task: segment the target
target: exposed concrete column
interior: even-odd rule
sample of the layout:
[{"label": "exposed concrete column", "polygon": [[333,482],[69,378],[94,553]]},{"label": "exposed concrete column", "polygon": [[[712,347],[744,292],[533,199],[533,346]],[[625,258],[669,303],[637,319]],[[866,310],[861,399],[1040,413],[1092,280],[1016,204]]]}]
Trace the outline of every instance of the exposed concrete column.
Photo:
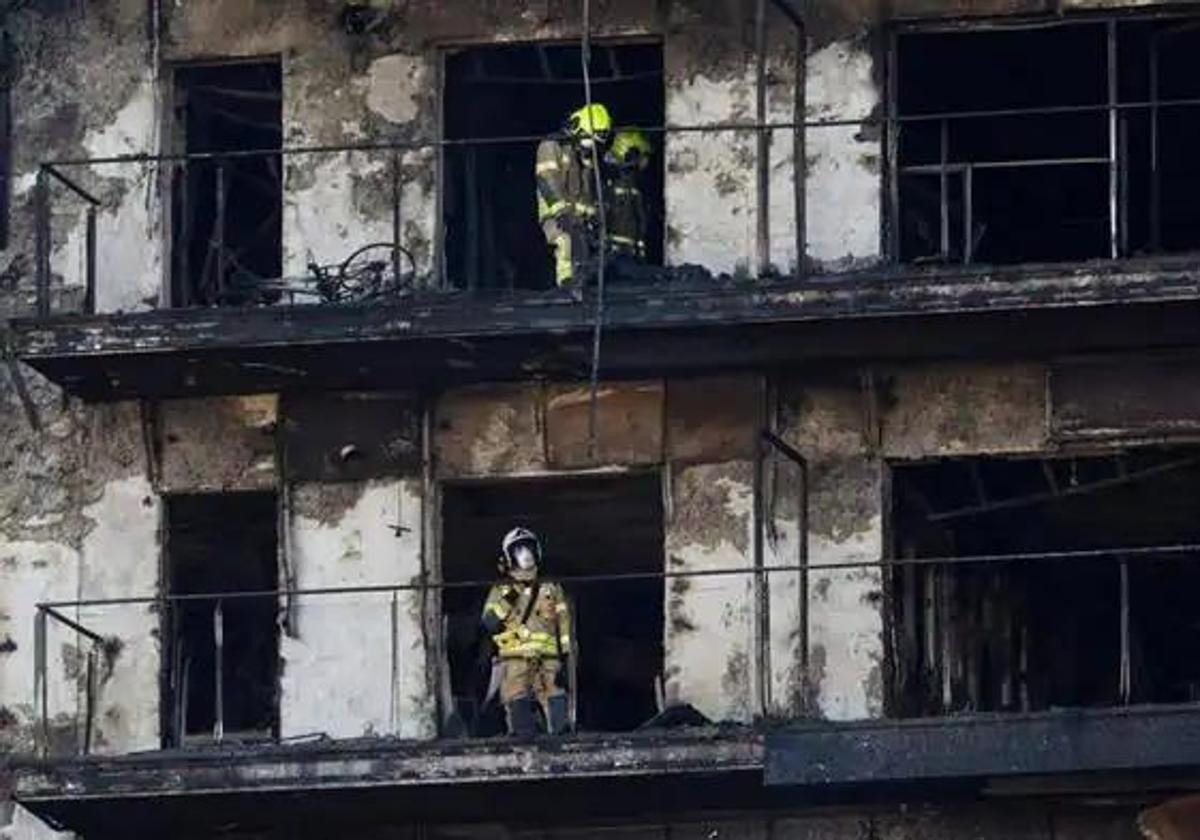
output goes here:
[{"label": "exposed concrete column", "polygon": [[883,581],[878,567],[820,570],[822,565],[858,562],[878,562],[883,555],[884,466],[881,459],[867,451],[863,429],[863,402],[858,380],[850,371],[787,381],[780,385],[782,409],[781,435],[808,459],[808,544],[810,569],[807,586],[808,624],[808,671],[805,677],[805,712],[830,719],[856,719],[880,716],[883,711]]},{"label": "exposed concrete column", "polygon": [[[321,733],[337,738],[389,734],[418,738],[434,735],[433,698],[428,695],[420,593],[409,591],[397,593],[394,623],[391,592],[298,596],[295,610],[299,634],[281,637],[282,675],[281,679],[280,728],[282,737]],[[336,484],[302,484],[293,488],[289,525],[296,585],[301,589],[379,585],[420,580],[421,481],[414,479],[384,479]]]},{"label": "exposed concrete column", "polygon": [[[664,636],[664,664],[667,702],[691,703],[702,713],[715,721],[750,721],[756,714],[754,575],[749,573],[729,576],[676,577],[668,581]],[[745,567],[752,565],[753,503],[753,463],[747,459],[674,468],[671,477],[672,512],[666,523],[666,563],[671,573]]]}]

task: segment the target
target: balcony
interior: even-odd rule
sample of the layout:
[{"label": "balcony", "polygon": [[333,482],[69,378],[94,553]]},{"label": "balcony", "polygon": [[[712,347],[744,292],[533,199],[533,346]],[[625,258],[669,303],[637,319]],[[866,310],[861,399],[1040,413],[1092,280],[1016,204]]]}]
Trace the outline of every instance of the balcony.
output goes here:
[{"label": "balcony", "polygon": [[[1120,793],[1135,783],[1186,787],[1200,762],[1200,705],[1158,701],[1133,677],[1113,672],[1111,684],[1150,702],[1120,706],[1093,698],[1074,708],[1056,708],[1035,688],[1054,676],[1013,668],[997,679],[1027,686],[998,696],[1005,710],[987,711],[987,699],[936,716],[906,717],[899,694],[879,719],[829,720],[779,690],[809,651],[792,649],[797,636],[807,645],[806,612],[792,603],[811,577],[846,581],[872,568],[897,576],[955,571],[959,576],[1036,564],[1082,570],[1116,563],[1140,570],[1164,564],[1183,573],[1194,564],[1195,544],[1147,547],[813,564],[770,560],[759,567],[565,576],[562,583],[576,600],[603,599],[605,590],[643,581],[651,592],[686,582],[731,605],[764,604],[744,628],[753,641],[750,717],[724,722],[707,721],[693,707],[671,707],[644,725],[603,731],[581,724],[574,734],[514,741],[494,734],[484,715],[470,713],[452,640],[432,644],[450,658],[439,665],[420,636],[422,599],[439,600],[452,635],[457,615],[473,617],[487,582],[458,579],[444,583],[171,594],[37,605],[35,708],[41,709],[41,757],[16,766],[16,799],[52,823],[85,832],[132,825],[157,830],[184,820],[195,826],[260,819],[282,807],[296,824],[334,824],[358,814],[382,820],[486,820],[499,794],[509,804],[506,819],[534,818],[549,794],[563,815],[615,817],[635,813],[650,795],[665,809],[694,810],[697,785],[712,793],[709,807],[728,810],[783,807],[801,792],[806,801],[831,804],[920,796],[1065,792]],[[256,660],[248,641],[268,634],[282,663],[277,692],[263,693],[248,682]],[[451,714],[425,694],[431,672],[448,667],[455,696]],[[694,660],[682,680],[698,703],[717,674],[703,674]],[[663,669],[679,666],[667,623]],[[48,659],[54,650],[75,666],[66,673]],[[598,700],[579,682],[578,708]],[[1191,462],[1161,464],[1155,470],[1191,469]],[[367,738],[346,733],[362,725],[378,734]],[[253,710],[254,698],[266,698],[261,715]],[[836,682],[856,675],[825,673]],[[898,674],[908,660],[891,660]]]},{"label": "balcony", "polygon": [[[603,372],[614,378],[849,359],[1056,353],[1190,343],[1200,282],[1192,204],[1177,194],[1196,167],[1177,142],[1192,129],[1199,101],[1170,72],[1195,37],[1183,19],[1156,15],[1152,20],[1080,18],[999,33],[937,24],[899,27],[889,54],[897,82],[881,115],[837,113],[794,123],[773,110],[736,123],[669,123],[659,90],[643,81],[661,76],[661,56],[652,42],[612,47],[637,74],[603,78],[659,147],[647,184],[654,215],[650,265],[625,275],[612,266],[602,295],[589,287],[580,300],[552,288],[539,253],[530,161],[540,134],[520,122],[490,131],[465,112],[452,114],[442,139],[285,148],[277,115],[255,116],[270,129],[249,139],[240,130],[198,138],[184,153],[48,162],[39,178],[37,315],[13,324],[16,355],[74,394],[95,400],[294,390],[404,388],[528,378],[577,379],[591,373],[595,331],[602,332]],[[1003,85],[979,87],[936,69],[957,55],[997,55],[1031,73],[1062,51],[1080,53],[1081,77],[1017,102]],[[805,145],[833,160],[858,149],[856,132],[878,133],[883,175],[853,188],[877,197],[850,212],[827,174],[795,165]],[[472,49],[450,62],[449,102],[468,101],[483,68],[523,67],[520,47]],[[686,173],[732,159],[742,161],[728,193],[697,195]],[[825,213],[867,232],[844,256],[808,240],[828,226]],[[206,94],[245,83],[226,69],[197,69],[176,83]],[[1163,72],[1157,83],[1108,65],[1106,55],[1144,52]],[[252,98],[278,94],[277,68],[263,66]],[[519,98],[530,80],[512,74],[499,80]],[[1000,133],[1012,140],[1002,155],[988,140]],[[1049,201],[1060,194],[1078,197],[1067,206]]]}]

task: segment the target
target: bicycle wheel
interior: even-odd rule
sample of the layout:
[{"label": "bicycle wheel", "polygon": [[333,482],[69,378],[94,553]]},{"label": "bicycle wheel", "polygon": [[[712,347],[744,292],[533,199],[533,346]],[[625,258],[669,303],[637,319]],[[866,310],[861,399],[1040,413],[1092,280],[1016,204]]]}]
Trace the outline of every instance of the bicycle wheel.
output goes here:
[{"label": "bicycle wheel", "polygon": [[[340,301],[361,301],[404,292],[412,287],[412,278],[415,274],[415,261],[411,253],[393,243],[382,242],[369,244],[354,251],[339,267],[337,284]],[[409,271],[396,276],[397,257],[401,263],[407,263]]]}]

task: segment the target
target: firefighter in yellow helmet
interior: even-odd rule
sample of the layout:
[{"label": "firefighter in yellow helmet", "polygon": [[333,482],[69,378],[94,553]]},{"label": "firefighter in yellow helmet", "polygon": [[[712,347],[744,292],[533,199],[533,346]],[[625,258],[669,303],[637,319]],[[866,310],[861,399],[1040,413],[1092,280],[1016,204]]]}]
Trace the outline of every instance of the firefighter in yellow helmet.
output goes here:
[{"label": "firefighter in yellow helmet", "polygon": [[641,183],[653,152],[651,143],[643,133],[636,129],[620,129],[615,135],[605,159],[606,202],[608,251],[620,262],[627,261],[644,262],[646,258],[647,215],[641,187]]},{"label": "firefighter in yellow helmet", "polygon": [[571,615],[567,597],[559,584],[538,581],[542,550],[539,540],[530,530],[518,527],[507,533],[501,544],[500,570],[509,580],[492,587],[485,602],[482,619],[485,632],[490,634],[496,647],[500,670],[500,697],[505,707],[510,734],[523,737],[533,736],[537,730],[536,706],[541,705],[549,734],[563,733],[568,728],[568,696],[562,681],[570,646]]},{"label": "firefighter in yellow helmet", "polygon": [[596,250],[597,201],[592,151],[595,147],[597,159],[603,160],[612,129],[611,117],[605,105],[594,103],[577,110],[570,115],[564,132],[544,140],[538,145],[535,171],[537,191],[538,214],[548,245],[553,251],[555,281],[560,288],[579,283]]}]

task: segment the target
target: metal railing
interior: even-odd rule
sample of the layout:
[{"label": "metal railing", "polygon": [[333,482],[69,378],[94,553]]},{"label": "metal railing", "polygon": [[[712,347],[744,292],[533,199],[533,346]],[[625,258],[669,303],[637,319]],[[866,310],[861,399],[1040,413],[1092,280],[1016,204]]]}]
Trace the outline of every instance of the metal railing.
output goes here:
[{"label": "metal railing", "polygon": [[[961,177],[963,227],[960,263],[968,266],[976,262],[973,227],[977,194],[976,173],[991,169],[1011,171],[1050,167],[1108,167],[1107,225],[1109,260],[1129,257],[1129,153],[1124,118],[1131,112],[1146,112],[1150,118],[1149,253],[1158,253],[1161,246],[1161,112],[1172,109],[1200,107],[1198,98],[1161,98],[1160,32],[1149,37],[1148,96],[1142,101],[1121,101],[1119,60],[1119,24],[1126,20],[1188,18],[1178,11],[1120,18],[1091,15],[1029,22],[1036,27],[1104,26],[1106,39],[1105,102],[927,113],[902,113],[899,100],[898,39],[909,30],[922,32],[921,25],[898,26],[890,33],[885,113],[834,119],[806,119],[805,61],[798,60],[790,120],[768,120],[768,7],[774,7],[790,24],[795,38],[790,50],[802,60],[807,54],[804,12],[789,0],[757,0],[753,63],[755,78],[755,119],[691,125],[676,124],[640,127],[643,132],[663,138],[688,134],[738,134],[754,138],[755,252],[747,262],[759,278],[772,277],[771,144],[778,133],[789,132],[794,146],[791,168],[794,219],[785,238],[794,249],[796,277],[807,272],[807,132],[815,129],[882,127],[886,178],[882,261],[890,276],[906,276],[901,253],[902,176],[931,175],[939,179],[938,259],[952,263],[949,176]],[[214,163],[218,215],[213,246],[218,278],[226,277],[228,255],[222,237],[227,200],[225,166],[238,159],[271,157],[285,160],[302,156],[369,152],[387,156],[391,183],[391,274],[394,284],[401,285],[403,255],[410,251],[402,240],[402,153],[436,152],[498,144],[534,144],[545,138],[541,134],[486,138],[421,138],[410,140],[185,154],[136,154],[48,161],[39,168],[36,185],[36,269],[37,315],[43,319],[51,314],[52,183],[57,183],[86,204],[84,312],[93,312],[98,293],[96,211],[106,205],[66,171],[82,167],[169,166],[184,171],[200,163]],[[985,119],[1070,115],[1093,114],[1107,118],[1102,140],[1108,153],[994,160],[950,160],[948,137],[950,125]],[[938,124],[941,139],[936,162],[914,163],[905,160],[900,145],[905,125]],[[415,264],[408,278],[425,290],[446,288],[446,240],[438,234],[425,283],[417,284]],[[585,27],[580,54],[587,54],[592,33]],[[581,86],[588,85],[585,61]]]},{"label": "metal railing", "polygon": [[[65,612],[128,607],[146,607],[162,615],[188,604],[204,604],[212,616],[214,648],[212,680],[214,692],[214,724],[209,744],[227,738],[225,702],[230,692],[246,688],[228,683],[225,664],[225,613],[231,604],[265,600],[284,611],[283,603],[369,595],[386,596],[376,604],[385,606],[392,628],[386,659],[394,687],[403,666],[397,623],[401,596],[469,591],[480,596],[501,580],[472,580],[223,592],[55,601],[38,604],[35,619],[35,706],[43,754],[50,754],[57,739],[53,737],[47,666],[49,626],[54,624],[77,636],[76,647],[86,664],[83,708],[68,716],[80,718],[72,747],[82,754],[91,753],[101,687],[98,681],[99,662],[122,644],[120,639],[96,630]],[[772,577],[846,574],[848,581],[871,569],[880,573],[880,585],[887,589],[886,575],[908,569],[973,569],[1034,563],[1084,561],[1093,564],[1103,560],[1115,563],[1120,572],[1119,673],[1112,678],[1119,695],[1118,705],[1129,705],[1132,687],[1130,669],[1130,563],[1200,560],[1200,544],[1167,545],[1031,552],[945,557],[924,557],[747,566],[648,572],[611,573],[551,578],[582,598],[593,588],[635,581],[657,581],[667,586],[673,580],[712,581],[730,600],[747,596],[745,588],[722,585],[721,581],[753,579],[757,602],[752,632],[755,645],[770,647],[772,602],[763,596]],[[755,717],[762,722],[780,717],[770,689],[776,675],[768,659],[752,676],[758,700]],[[797,614],[798,663],[807,659],[809,610],[803,607]],[[321,731],[280,738],[278,734],[257,733],[259,737],[278,741],[325,736]],[[812,708],[792,711],[802,717],[818,714]],[[388,713],[395,727],[397,711],[394,704]],[[362,601],[350,604],[348,608],[361,613]],[[807,608],[808,590],[803,587],[802,602]],[[796,664],[789,661],[780,665],[787,672]],[[807,671],[801,670],[801,680],[808,681]],[[153,632],[146,621],[146,636]],[[386,658],[376,651],[380,664]],[[432,667],[447,667],[441,661]]]},{"label": "metal railing", "polygon": [[[1157,114],[1170,109],[1200,108],[1200,99],[1174,99],[1100,104],[897,115],[809,121],[731,122],[690,125],[644,126],[641,131],[659,137],[705,134],[765,137],[756,154],[770,158],[771,139],[779,132],[789,132],[797,150],[803,149],[806,131],[876,125],[885,129],[887,140],[890,186],[885,218],[892,277],[908,275],[900,259],[901,177],[922,174],[939,178],[940,212],[936,218],[942,258],[947,261],[951,252],[950,175],[961,177],[963,228],[962,265],[974,264],[971,231],[975,222],[976,193],[975,174],[988,170],[1028,170],[1050,167],[1110,167],[1110,204],[1103,210],[1109,218],[1109,259],[1129,257],[1127,225],[1129,190],[1120,188],[1128,168],[1124,144],[1113,141],[1109,155],[1096,155],[963,161],[949,160],[946,137],[952,124],[991,119],[1091,114],[1110,116],[1110,125],[1120,125],[1117,118],[1136,111]],[[56,184],[85,204],[84,312],[95,312],[97,297],[97,250],[105,245],[97,239],[97,213],[111,208],[67,171],[78,167],[168,166],[185,173],[189,166],[248,158],[296,158],[306,156],[367,154],[386,155],[390,163],[390,218],[386,222],[393,247],[389,272],[404,292],[435,292],[447,287],[445,236],[434,236],[436,251],[419,271],[410,244],[403,241],[402,208],[405,185],[400,156],[407,152],[442,152],[455,148],[510,144],[535,145],[543,135],[519,135],[506,137],[349,144],[198,154],[153,154],[57,160],[40,165],[35,188],[37,312],[40,318],[51,315],[52,186]],[[940,126],[940,159],[933,163],[905,163],[899,159],[899,142],[905,125],[930,124]],[[759,230],[754,255],[736,255],[740,263],[750,256],[760,278],[772,276],[769,195],[772,181],[760,178],[754,189]],[[798,256],[806,254],[806,173],[798,150],[790,180],[796,199],[795,220],[783,235]],[[303,277],[265,278],[267,290],[278,290],[293,303],[306,296],[312,302],[337,302],[322,295],[311,271]],[[229,276],[229,251],[220,234],[225,225],[226,201],[217,200],[212,249],[217,261],[216,277]],[[218,198],[225,194],[225,168],[214,166]],[[1159,248],[1158,213],[1152,208],[1152,245]],[[796,277],[804,276],[805,259],[796,260]],[[1156,181],[1162,177],[1157,166],[1152,168]],[[371,244],[364,240],[348,249]]]}]

